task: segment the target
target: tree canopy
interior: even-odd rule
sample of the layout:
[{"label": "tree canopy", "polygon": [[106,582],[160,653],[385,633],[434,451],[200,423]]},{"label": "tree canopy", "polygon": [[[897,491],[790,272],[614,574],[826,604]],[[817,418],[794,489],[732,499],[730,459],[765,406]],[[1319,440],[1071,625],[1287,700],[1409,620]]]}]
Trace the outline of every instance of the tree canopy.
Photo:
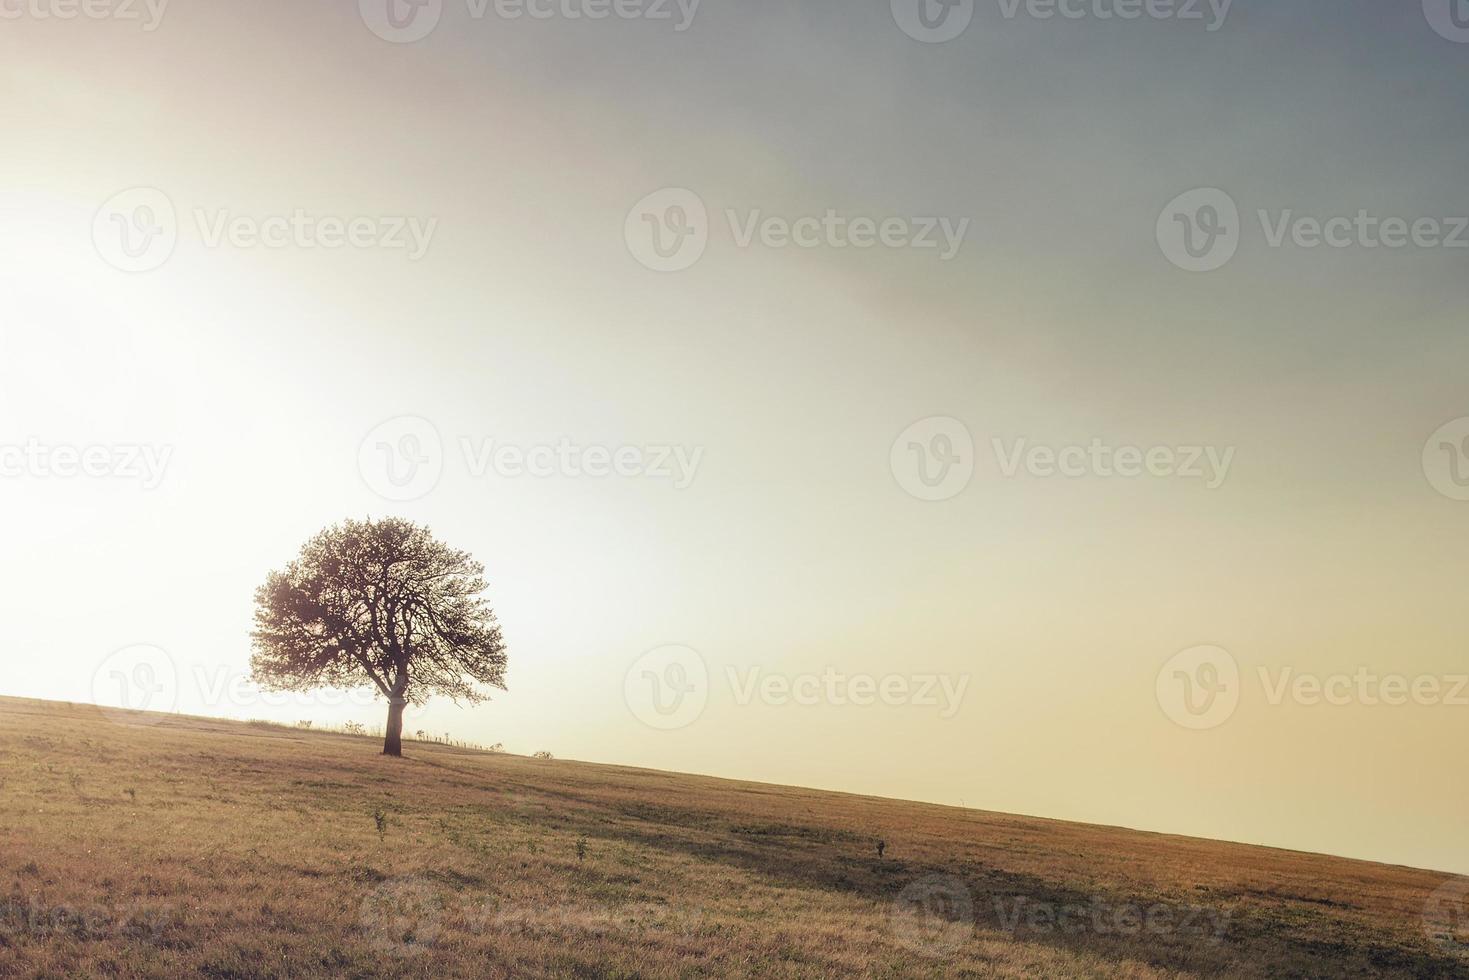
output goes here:
[{"label": "tree canopy", "polygon": [[499,625],[487,598],[483,564],[437,540],[427,528],[397,517],[374,521],[347,521],[316,534],[285,569],[272,572],[256,593],[252,670],[254,681],[270,691],[302,691],[321,687],[354,688],[371,684],[388,700],[390,709],[385,754],[400,755],[403,705],[425,703],[433,694],[472,704],[489,699],[485,686],[505,690],[506,648]]}]

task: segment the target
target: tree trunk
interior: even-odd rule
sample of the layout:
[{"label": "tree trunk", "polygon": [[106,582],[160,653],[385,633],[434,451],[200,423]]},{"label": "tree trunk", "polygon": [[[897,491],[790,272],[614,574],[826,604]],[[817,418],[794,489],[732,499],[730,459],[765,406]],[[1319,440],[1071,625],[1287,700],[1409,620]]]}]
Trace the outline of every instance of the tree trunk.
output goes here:
[{"label": "tree trunk", "polygon": [[390,705],[387,723],[383,756],[402,757],[402,732],[406,699],[398,697],[390,698]]}]

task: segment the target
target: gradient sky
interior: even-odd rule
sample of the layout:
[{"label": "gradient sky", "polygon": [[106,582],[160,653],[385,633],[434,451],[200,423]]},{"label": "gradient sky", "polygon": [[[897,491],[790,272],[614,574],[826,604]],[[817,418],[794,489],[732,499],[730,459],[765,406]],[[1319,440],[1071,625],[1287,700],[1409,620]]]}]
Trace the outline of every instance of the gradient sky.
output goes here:
[{"label": "gradient sky", "polygon": [[[125,478],[0,477],[0,609],[8,694],[91,701],[97,667],[121,647],[156,644],[179,665],[181,710],[246,717],[382,723],[382,709],[220,702],[194,682],[247,671],[252,590],[319,528],[346,517],[404,515],[484,560],[510,650],[509,692],[474,710],[438,703],[408,724],[521,751],[877,794],[1253,842],[1469,873],[1460,759],[1469,734],[1469,705],[1269,705],[1257,670],[1449,676],[1469,672],[1463,616],[1469,504],[1436,491],[1421,458],[1431,433],[1469,413],[1468,249],[1270,248],[1255,212],[1445,218],[1467,214],[1469,46],[1436,34],[1418,2],[1237,0],[1219,30],[1174,20],[1038,19],[981,1],[965,34],[939,45],[903,33],[886,2],[702,3],[687,31],[666,20],[478,19],[448,0],[438,30],[415,44],[388,43],[371,33],[355,3],[172,1],[155,31],[124,20],[0,18],[0,445],[169,447],[169,468],[155,490]],[[394,250],[208,247],[191,219],[195,208],[241,215],[414,216],[439,222],[421,261]],[[1004,476],[990,441],[1235,447],[1227,481]],[[956,259],[916,250],[739,247],[724,209],[778,215],[932,216],[972,222]],[[696,479],[474,476],[457,449],[461,438],[529,445],[679,446],[703,451]],[[924,705],[739,704],[725,680],[729,668],[788,676],[824,671],[970,678],[953,718]],[[117,192],[142,185],[165,192],[181,216],[177,249],[163,267],[131,275],[107,265],[93,239],[93,217]],[[677,732],[649,728],[624,704],[624,676],[643,653],[673,643],[699,650],[714,677],[704,714]],[[1245,673],[1239,710],[1218,728],[1186,731],[1161,710],[1154,682],[1169,657],[1203,643],[1227,648]],[[1237,257],[1206,275],[1176,269],[1154,239],[1160,211],[1180,193],[1223,188],[1244,216]],[[636,202],[669,186],[694,191],[712,216],[708,250],[692,269],[661,274],[641,266],[623,236]],[[378,424],[404,415],[429,419],[445,443],[442,480],[420,500],[384,500],[359,465],[359,447]],[[952,500],[917,501],[889,466],[898,434],[930,416],[962,419],[976,443],[973,480]]]}]

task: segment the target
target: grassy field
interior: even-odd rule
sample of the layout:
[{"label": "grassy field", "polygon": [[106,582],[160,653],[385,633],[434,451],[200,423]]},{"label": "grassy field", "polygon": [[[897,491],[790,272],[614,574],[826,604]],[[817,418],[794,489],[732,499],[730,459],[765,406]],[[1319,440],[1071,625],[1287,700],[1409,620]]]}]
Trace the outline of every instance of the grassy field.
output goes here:
[{"label": "grassy field", "polygon": [[1025,977],[1469,977],[1459,946],[1425,929],[1424,906],[1448,875],[1312,855],[831,793],[409,743],[405,760],[384,759],[371,739],[201,719],[136,715],[130,725],[92,708],[0,699],[0,976],[427,977],[920,976]]}]

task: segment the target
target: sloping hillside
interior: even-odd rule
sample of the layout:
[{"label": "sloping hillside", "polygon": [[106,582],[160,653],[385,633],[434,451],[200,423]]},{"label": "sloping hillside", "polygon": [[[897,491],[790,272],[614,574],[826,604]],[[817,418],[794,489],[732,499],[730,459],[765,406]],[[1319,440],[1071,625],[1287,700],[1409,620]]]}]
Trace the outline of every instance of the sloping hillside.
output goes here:
[{"label": "sloping hillside", "polygon": [[1469,976],[1469,961],[1424,929],[1425,902],[1450,876],[1312,855],[797,789],[561,761],[540,761],[410,743],[406,760],[386,760],[372,740],[200,719],[135,715],[126,724],[93,708],[0,699],[0,975],[251,977],[346,976],[966,976],[990,977],[1359,976]]}]

